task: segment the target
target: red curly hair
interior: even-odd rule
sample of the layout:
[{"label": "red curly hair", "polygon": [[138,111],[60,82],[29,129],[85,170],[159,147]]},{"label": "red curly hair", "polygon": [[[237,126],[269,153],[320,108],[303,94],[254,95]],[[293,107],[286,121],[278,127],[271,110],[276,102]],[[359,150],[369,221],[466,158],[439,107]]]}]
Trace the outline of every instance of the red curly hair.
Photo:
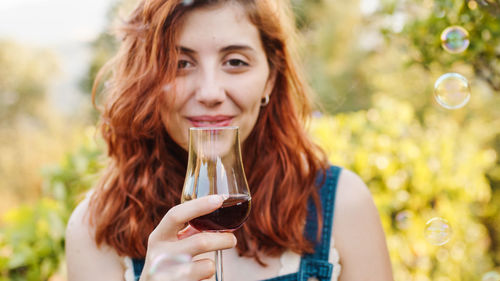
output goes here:
[{"label": "red curly hair", "polygon": [[95,238],[98,245],[105,243],[114,248],[118,254],[139,258],[146,256],[148,236],[170,208],[179,203],[187,165],[187,152],[175,143],[167,133],[161,119],[164,91],[163,86],[175,80],[178,55],[175,46],[179,28],[186,13],[201,6],[235,2],[244,7],[251,22],[258,28],[271,70],[276,73],[276,79],[269,104],[261,109],[256,125],[242,145],[244,166],[252,196],[252,211],[244,226],[234,233],[238,239],[237,249],[241,255],[253,257],[260,263],[259,252],[275,257],[288,248],[298,253],[313,252],[313,241],[308,241],[303,234],[308,199],[312,198],[320,209],[319,197],[315,183],[316,175],[327,168],[327,160],[321,149],[311,142],[304,128],[304,123],[310,114],[311,108],[309,89],[299,71],[294,41],[296,33],[291,9],[285,1],[253,0],[196,0],[190,5],[185,5],[182,0],[142,0],[121,29],[123,33],[121,48],[115,58],[102,69],[94,86],[92,99],[94,103],[99,81],[111,68],[112,74],[104,90],[106,98],[102,110],[101,130],[108,147],[108,154],[111,160],[91,200],[90,206],[91,222],[96,228]]}]

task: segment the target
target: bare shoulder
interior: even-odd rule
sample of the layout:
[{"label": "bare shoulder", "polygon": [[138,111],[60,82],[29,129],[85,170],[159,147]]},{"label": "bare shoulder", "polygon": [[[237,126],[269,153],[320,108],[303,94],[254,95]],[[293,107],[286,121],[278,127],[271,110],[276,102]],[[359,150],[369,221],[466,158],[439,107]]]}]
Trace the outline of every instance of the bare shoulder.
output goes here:
[{"label": "bare shoulder", "polygon": [[342,269],[339,281],[364,280],[392,280],[392,270],[386,242],[378,211],[375,205],[371,194],[368,188],[361,178],[353,172],[343,168],[338,183],[335,207],[334,226],[333,233],[336,247],[339,252]]},{"label": "bare shoulder", "polygon": [[123,267],[118,256],[114,250],[106,246],[98,247],[95,242],[94,237],[95,230],[90,224],[88,218],[89,198],[85,198],[74,210],[69,220],[66,231],[66,258],[68,273],[68,281],[91,280],[123,280]]},{"label": "bare shoulder", "polygon": [[[350,170],[343,169],[338,180],[337,191],[335,205],[334,228],[333,232],[339,248],[344,245],[349,245],[354,238],[364,238],[366,232],[360,230],[377,230],[380,220],[378,211],[375,205],[371,194],[367,186],[359,176]],[[346,240],[340,245],[342,240]]]},{"label": "bare shoulder", "polygon": [[356,208],[363,207],[367,203],[373,202],[371,194],[368,188],[361,178],[357,174],[347,169],[342,169],[338,182],[337,189],[336,210],[347,208]]}]

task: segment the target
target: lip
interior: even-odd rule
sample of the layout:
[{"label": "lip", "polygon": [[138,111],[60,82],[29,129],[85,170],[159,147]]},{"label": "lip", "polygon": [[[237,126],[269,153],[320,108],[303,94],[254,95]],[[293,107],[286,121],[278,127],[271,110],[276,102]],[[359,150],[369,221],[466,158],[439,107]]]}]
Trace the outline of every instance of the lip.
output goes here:
[{"label": "lip", "polygon": [[233,116],[221,115],[212,116],[206,115],[202,115],[204,116],[195,116],[187,117],[188,121],[189,120],[193,127],[221,127],[230,126],[232,121],[234,117]]}]

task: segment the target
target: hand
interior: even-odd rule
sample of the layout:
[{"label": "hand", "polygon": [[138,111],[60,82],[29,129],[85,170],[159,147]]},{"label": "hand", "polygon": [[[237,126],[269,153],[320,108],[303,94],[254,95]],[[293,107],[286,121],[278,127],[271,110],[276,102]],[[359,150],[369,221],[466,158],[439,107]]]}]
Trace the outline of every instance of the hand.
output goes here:
[{"label": "hand", "polygon": [[[204,253],[231,248],[236,245],[236,237],[231,233],[220,233],[200,232],[190,227],[185,227],[190,220],[209,213],[217,209],[222,205],[224,198],[220,195],[209,195],[180,204],[170,209],[158,225],[150,235],[148,241],[148,249],[146,257],[144,270],[140,280],[145,280],[151,266],[155,258],[159,255],[167,253],[172,254],[188,254],[192,257]],[[192,266],[188,275],[189,280],[200,280],[210,278],[215,272],[214,262],[210,259],[201,259],[192,262]]]}]

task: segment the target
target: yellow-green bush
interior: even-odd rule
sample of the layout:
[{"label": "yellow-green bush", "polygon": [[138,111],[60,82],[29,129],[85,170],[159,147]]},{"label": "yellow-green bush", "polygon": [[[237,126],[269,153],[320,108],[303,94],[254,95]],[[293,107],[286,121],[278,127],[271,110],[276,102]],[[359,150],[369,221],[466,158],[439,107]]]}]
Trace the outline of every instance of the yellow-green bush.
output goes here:
[{"label": "yellow-green bush", "polygon": [[102,168],[98,158],[102,153],[92,137],[90,131],[87,135],[87,143],[78,151],[72,154],[68,154],[64,161],[55,167],[48,167],[43,171],[45,180],[43,190],[44,196],[32,205],[26,204],[6,212],[0,219],[0,280],[47,280],[59,270],[64,257],[64,236],[66,224],[73,209],[81,198],[84,192],[94,184],[98,171]]},{"label": "yellow-green bush", "polygon": [[[492,201],[492,192],[486,176],[495,166],[497,153],[487,145],[495,135],[495,128],[477,118],[468,120],[456,121],[450,112],[428,111],[418,118],[410,104],[379,95],[375,98],[374,107],[367,111],[361,111],[316,119],[311,124],[311,130],[318,143],[326,149],[331,162],[355,171],[365,180],[373,195],[379,210],[386,233],[396,280],[475,280],[494,267],[492,256],[489,252],[490,236],[483,222],[485,212]],[[427,221],[435,217],[443,218],[448,221],[452,231],[449,242],[441,246],[435,245],[426,240],[424,231]],[[402,214],[406,221],[397,221]]]}]

